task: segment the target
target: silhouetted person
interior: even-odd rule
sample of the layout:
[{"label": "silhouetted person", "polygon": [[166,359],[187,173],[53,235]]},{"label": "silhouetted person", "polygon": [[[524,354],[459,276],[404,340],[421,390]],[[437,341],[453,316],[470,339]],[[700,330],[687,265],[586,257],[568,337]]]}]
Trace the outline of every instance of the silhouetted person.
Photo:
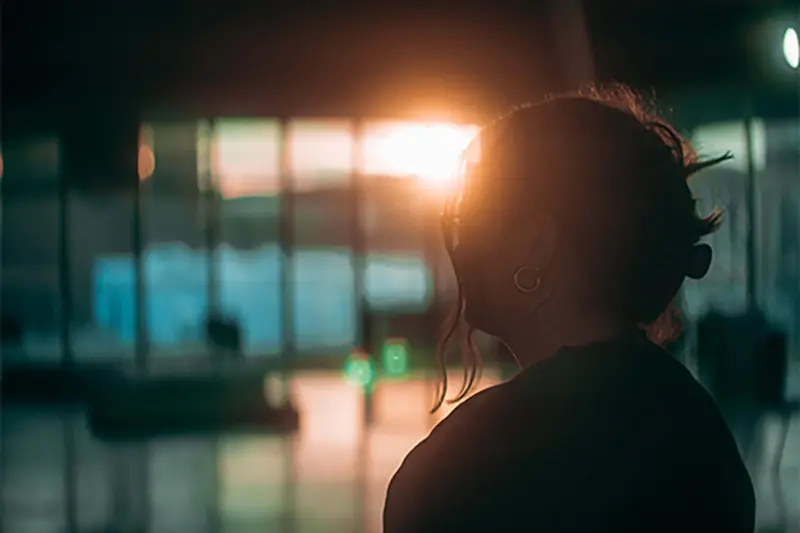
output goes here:
[{"label": "silhouetted person", "polygon": [[241,342],[241,334],[238,321],[215,313],[206,319],[206,338],[208,346],[212,353],[213,360],[234,360],[239,359],[243,356]]},{"label": "silhouetted person", "polygon": [[[460,287],[459,312],[471,328],[478,328],[502,340],[518,360],[521,371],[508,381],[472,396],[434,429],[407,457],[389,485],[384,512],[384,533],[512,532],[610,532],[699,531],[753,532],[755,493],[734,441],[712,398],[682,365],[649,338],[639,325],[648,324],[650,338],[662,343],[675,336],[673,300],[685,277],[702,278],[710,267],[711,249],[698,241],[717,227],[719,216],[699,217],[686,181],[694,172],[729,158],[728,154],[702,164],[671,127],[645,111],[628,91],[620,88],[603,94],[563,96],[538,105],[522,107],[484,128],[465,156],[464,184],[442,214],[444,237]],[[458,396],[463,397],[472,384],[469,379]],[[479,162],[469,160],[479,145]]]}]

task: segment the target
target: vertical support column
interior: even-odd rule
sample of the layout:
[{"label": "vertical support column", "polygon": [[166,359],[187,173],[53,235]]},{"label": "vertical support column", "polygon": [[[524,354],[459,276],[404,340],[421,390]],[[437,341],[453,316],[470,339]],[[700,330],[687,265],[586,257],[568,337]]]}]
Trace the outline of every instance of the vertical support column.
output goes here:
[{"label": "vertical support column", "polygon": [[147,369],[149,356],[149,341],[147,329],[147,304],[145,300],[147,296],[146,281],[147,270],[143,252],[146,240],[144,229],[144,222],[147,218],[144,212],[144,203],[142,197],[142,188],[138,182],[132,191],[133,196],[132,225],[132,241],[134,257],[135,303],[135,364],[137,369],[141,371]]},{"label": "vertical support column", "polygon": [[[362,216],[362,204],[365,191],[365,184],[362,178],[364,141],[363,136],[363,124],[361,120],[356,120],[353,124],[353,153],[351,181],[351,242],[356,324],[355,339],[356,345],[361,347],[370,359],[373,369],[376,348],[373,327],[374,321],[367,302],[365,287],[366,257],[367,253]],[[372,384],[364,387],[364,422],[367,427],[372,423]]]},{"label": "vertical support column", "polygon": [[280,200],[279,229],[281,303],[282,335],[281,359],[280,363],[284,405],[288,404],[289,398],[289,372],[293,365],[296,353],[295,324],[294,258],[295,214],[294,182],[291,170],[289,139],[289,121],[284,118],[281,122],[279,145],[280,163]]},{"label": "vertical support column", "polygon": [[62,414],[62,441],[64,456],[64,473],[65,519],[67,531],[78,531],[77,507],[78,491],[77,447],[75,431],[75,417],[74,413],[68,410]]},{"label": "vertical support column", "polygon": [[[423,353],[432,353],[436,348],[438,341],[438,337],[442,324],[443,313],[441,312],[443,308],[441,280],[442,276],[442,247],[440,233],[440,225],[441,207],[426,199],[423,230],[424,248],[423,254],[424,260],[429,269],[431,297],[429,307],[424,312],[421,319],[425,322],[420,326],[424,328],[425,334],[420,337],[426,341],[425,347],[417,347],[424,349]],[[437,373],[426,361],[424,367],[427,380],[433,381],[438,379]],[[412,361],[412,364],[418,364],[418,361]],[[412,353],[419,351],[412,349]]]},{"label": "vertical support column", "polygon": [[754,124],[752,96],[748,94],[747,111],[745,118],[746,159],[747,167],[745,195],[747,217],[746,252],[746,304],[749,311],[754,311],[758,307],[757,250],[757,197],[758,193],[757,184],[754,139]]},{"label": "vertical support column", "polygon": [[66,158],[67,165],[61,165],[58,188],[58,263],[60,304],[59,323],[59,335],[60,341],[63,367],[71,368],[74,364],[74,355],[71,335],[72,313],[73,308],[70,260],[69,255],[70,232],[69,215],[69,198],[70,182],[74,179],[73,172],[79,171],[71,164],[71,154]]},{"label": "vertical support column", "polygon": [[62,127],[62,182],[59,188],[59,217],[60,221],[59,252],[60,283],[63,291],[61,336],[66,348],[66,360],[71,361],[73,348],[69,329],[77,303],[86,308],[85,299],[72,301],[72,283],[77,278],[90,277],[86,265],[81,264],[75,272],[70,237],[68,199],[77,191],[88,197],[121,196],[132,199],[133,209],[127,230],[133,242],[134,270],[133,290],[135,294],[134,310],[135,360],[137,366],[145,367],[148,349],[141,260],[142,236],[138,166],[138,155],[140,135],[140,117],[137,109],[119,95],[93,93],[84,95],[67,111]]},{"label": "vertical support column", "polygon": [[[289,408],[291,404],[291,373],[294,366],[296,354],[295,306],[295,264],[294,260],[295,244],[295,202],[294,179],[291,171],[290,128],[288,119],[283,118],[280,125],[279,150],[280,206],[278,222],[279,226],[279,246],[281,306],[281,331],[280,374],[282,408]],[[296,458],[295,439],[293,435],[283,435],[283,452],[284,456],[282,521],[283,531],[293,533],[296,528]]]},{"label": "vertical support column", "polygon": [[[220,214],[220,178],[217,168],[212,164],[213,158],[211,154],[215,149],[215,123],[212,119],[209,127],[203,134],[207,136],[205,140],[210,148],[207,152],[208,161],[205,166],[207,174],[204,178],[204,184],[201,198],[204,224],[203,229],[204,248],[206,255],[207,280],[206,295],[207,309],[206,318],[215,317],[220,310],[219,266],[217,252],[219,241],[221,219]],[[213,362],[217,359],[211,351],[208,356]]]},{"label": "vertical support column", "polygon": [[[375,368],[372,322],[366,299],[365,288],[366,247],[362,215],[362,203],[365,190],[362,173],[364,166],[364,138],[363,123],[361,119],[353,121],[353,143],[351,185],[351,241],[355,314],[356,319],[355,344],[362,349],[369,361],[371,368]],[[368,522],[367,497],[368,492],[369,434],[373,419],[373,387],[372,378],[362,387],[363,401],[363,416],[356,467],[355,507],[361,519],[361,532],[366,531]]]}]

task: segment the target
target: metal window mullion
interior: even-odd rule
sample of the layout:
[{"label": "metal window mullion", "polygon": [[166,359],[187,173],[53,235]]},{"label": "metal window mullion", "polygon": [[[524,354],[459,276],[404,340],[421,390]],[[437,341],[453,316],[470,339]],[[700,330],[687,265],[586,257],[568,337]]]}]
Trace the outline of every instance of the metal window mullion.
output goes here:
[{"label": "metal window mullion", "polygon": [[71,166],[65,173],[62,168],[58,191],[58,256],[59,288],[59,337],[62,354],[62,362],[64,366],[71,367],[74,363],[74,356],[71,333],[72,313],[71,270],[69,256],[70,231],[68,203],[71,176],[74,171]]},{"label": "metal window mullion", "polygon": [[289,397],[289,371],[293,364],[296,353],[295,308],[295,263],[294,259],[295,243],[295,212],[294,179],[291,170],[291,153],[289,143],[289,123],[287,119],[282,119],[280,123],[279,144],[279,217],[278,221],[279,227],[281,314],[282,324],[280,362],[281,367],[282,389],[283,400],[288,403]]}]

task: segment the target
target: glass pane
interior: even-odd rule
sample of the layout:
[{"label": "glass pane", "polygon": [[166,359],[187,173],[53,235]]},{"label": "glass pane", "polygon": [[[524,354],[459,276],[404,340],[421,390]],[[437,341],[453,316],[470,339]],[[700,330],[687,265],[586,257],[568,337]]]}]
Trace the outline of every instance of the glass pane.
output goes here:
[{"label": "glass pane", "polygon": [[247,196],[276,194],[280,187],[279,174],[280,166],[280,123],[276,120],[250,119],[220,119],[215,124],[211,167],[221,194],[224,198]]},{"label": "glass pane", "polygon": [[72,191],[68,198],[69,244],[69,261],[72,303],[72,341],[74,354],[77,361],[85,362],[109,359],[132,359],[136,335],[135,326],[136,297],[133,235],[134,213],[134,198],[129,193],[95,193]]},{"label": "glass pane", "polygon": [[427,231],[438,231],[438,225],[430,225],[436,205],[425,191],[418,187],[415,180],[376,177],[364,196],[361,210],[366,252],[365,295],[371,309],[385,311],[423,311],[429,303],[430,275],[426,263],[430,255],[430,245],[435,242]]},{"label": "glass pane", "polygon": [[[247,356],[277,355],[280,351],[282,330],[281,281],[282,256],[278,243],[273,239],[269,242],[264,240],[256,247],[241,249],[229,245],[227,239],[223,239],[224,244],[217,249],[215,259],[218,265],[219,279],[219,305],[223,316],[229,320],[234,320],[240,329],[242,353]],[[223,218],[223,228],[229,231],[236,228]]]},{"label": "glass pane", "polygon": [[[369,306],[382,311],[424,311],[432,301],[433,273],[450,269],[432,268],[444,257],[439,247],[437,214],[443,193],[453,191],[464,152],[479,131],[479,127],[444,123],[398,122],[372,122],[365,125],[364,138],[364,173],[373,175],[362,210],[368,255],[365,288]],[[386,180],[377,176],[405,177],[405,180]],[[469,159],[478,158],[477,144]]]},{"label": "glass pane", "polygon": [[294,179],[293,186],[295,190],[303,190],[332,187],[342,187],[349,183],[352,170],[354,139],[352,123],[344,120],[314,121],[298,120],[289,123],[287,133],[290,155],[290,171]]},{"label": "glass pane", "polygon": [[58,140],[43,138],[4,144],[4,168],[2,200],[2,242],[1,267],[2,290],[0,296],[2,323],[2,352],[4,362],[17,361],[58,362],[63,353],[60,335],[61,295],[59,272],[60,211],[58,185],[60,158]]},{"label": "glass pane", "polygon": [[371,309],[386,311],[424,311],[429,305],[431,298],[431,283],[429,270],[422,257],[410,255],[393,256],[369,255],[367,259],[367,263],[365,275],[365,291],[367,300]]},{"label": "glass pane", "polygon": [[[758,175],[759,197],[760,279],[764,306],[774,320],[790,333],[789,349],[795,359],[800,355],[800,183],[797,178],[800,167],[800,119],[773,120],[766,124],[767,151],[766,168]],[[787,393],[789,397],[800,394],[800,376],[793,376],[787,380]],[[800,365],[793,365],[799,370]]]},{"label": "glass pane", "polygon": [[2,451],[0,458],[3,474],[0,478],[3,512],[1,527],[3,531],[33,531],[45,533],[55,533],[68,530],[66,507],[67,499],[65,475],[69,460],[64,444],[64,427],[61,415],[53,411],[41,411],[32,416],[30,408],[4,406],[0,436]]},{"label": "glass pane", "polygon": [[146,498],[149,504],[148,514],[142,513],[149,521],[149,528],[144,530],[154,533],[189,532],[205,533],[218,532],[215,515],[219,504],[217,467],[218,459],[218,444],[214,438],[161,439],[147,447],[142,447],[147,454],[145,458],[148,464],[146,482],[141,497]]},{"label": "glass pane", "polygon": [[296,347],[300,352],[340,355],[354,342],[356,324],[355,311],[354,275],[351,248],[353,239],[351,223],[352,209],[350,190],[341,186],[349,183],[353,144],[351,125],[344,121],[297,121],[290,126],[290,146],[296,182],[293,197],[293,243],[295,247],[292,259],[293,315]]},{"label": "glass pane", "polygon": [[[689,182],[698,201],[698,210],[704,216],[716,208],[724,211],[723,223],[719,230],[707,238],[714,250],[714,259],[709,273],[701,282],[688,282],[684,293],[687,313],[691,316],[699,316],[710,306],[729,311],[743,310],[746,302],[747,263],[746,259],[748,218],[746,197],[747,181],[747,146],[746,127],[743,121],[710,124],[697,128],[692,136],[692,140],[702,158],[714,157],[729,151],[734,155],[734,159],[701,172]],[[757,123],[753,131],[754,162],[756,169],[763,168],[765,155],[763,129]]]},{"label": "glass pane", "polygon": [[206,358],[207,354],[204,326],[208,309],[209,273],[208,255],[205,249],[207,237],[204,203],[200,190],[199,153],[203,124],[196,121],[151,124],[155,167],[151,178],[141,183],[143,246],[143,259],[146,323],[153,363],[172,357]]},{"label": "glass pane", "polygon": [[279,169],[280,126],[278,120],[240,121],[221,120],[216,125],[213,135],[217,152],[212,164],[212,173],[222,195],[215,195],[210,210],[218,209],[219,223],[219,244],[214,257],[218,277],[216,297],[220,312],[225,319],[235,322],[241,336],[241,349],[246,356],[277,354],[280,350],[282,329],[280,271],[282,266],[279,244],[280,184]]},{"label": "glass pane", "polygon": [[352,254],[344,247],[315,248],[296,249],[294,256],[294,324],[297,348],[302,351],[315,352],[338,356],[344,353],[343,349],[354,344],[356,330],[355,301]]}]

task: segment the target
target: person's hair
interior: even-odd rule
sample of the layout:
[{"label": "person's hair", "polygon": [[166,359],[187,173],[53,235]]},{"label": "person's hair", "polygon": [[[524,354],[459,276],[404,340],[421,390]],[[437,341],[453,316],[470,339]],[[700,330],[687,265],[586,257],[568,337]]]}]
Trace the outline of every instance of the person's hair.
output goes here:
[{"label": "person's hair", "polygon": [[[675,340],[682,331],[681,315],[673,294],[659,295],[656,286],[660,278],[675,276],[670,254],[671,248],[696,244],[703,237],[715,231],[721,222],[722,213],[715,209],[709,216],[698,216],[693,199],[690,206],[680,204],[681,200],[669,201],[681,195],[691,198],[685,191],[686,181],[697,172],[732,158],[730,153],[705,161],[699,161],[697,154],[680,134],[658,114],[652,102],[622,84],[603,87],[591,87],[581,91],[548,98],[542,105],[566,99],[592,105],[592,115],[602,115],[600,122],[591,126],[611,130],[609,137],[622,136],[626,144],[622,150],[632,153],[632,161],[623,171],[631,176],[630,188],[668,187],[672,196],[676,183],[685,190],[667,199],[664,194],[651,193],[638,209],[631,209],[635,221],[646,219],[648,236],[639,236],[638,246],[622,259],[625,278],[633,280],[628,283],[622,311],[645,330],[651,341],[663,345]],[[463,316],[465,302],[459,284],[456,305],[444,325],[443,333],[437,346],[437,357],[440,374],[433,411],[437,410],[445,403],[456,403],[467,396],[479,380],[483,362],[473,339],[475,327],[464,327]],[[537,105],[525,105],[514,109],[483,129],[473,141],[479,144],[481,160],[491,159],[494,166],[501,157],[508,158],[508,147],[501,147],[496,134],[498,129],[515,127],[508,124],[522,113],[534,111]],[[447,359],[449,344],[461,333],[465,333],[460,349],[464,375],[459,392],[452,399],[447,399]],[[517,142],[525,143],[524,135],[518,132]],[[504,148],[502,157],[491,152]],[[652,211],[659,211],[660,219],[653,218]],[[494,143],[486,143],[484,137],[493,137]],[[686,274],[681,272],[679,278],[683,279]],[[652,183],[660,180],[660,185]]]}]

